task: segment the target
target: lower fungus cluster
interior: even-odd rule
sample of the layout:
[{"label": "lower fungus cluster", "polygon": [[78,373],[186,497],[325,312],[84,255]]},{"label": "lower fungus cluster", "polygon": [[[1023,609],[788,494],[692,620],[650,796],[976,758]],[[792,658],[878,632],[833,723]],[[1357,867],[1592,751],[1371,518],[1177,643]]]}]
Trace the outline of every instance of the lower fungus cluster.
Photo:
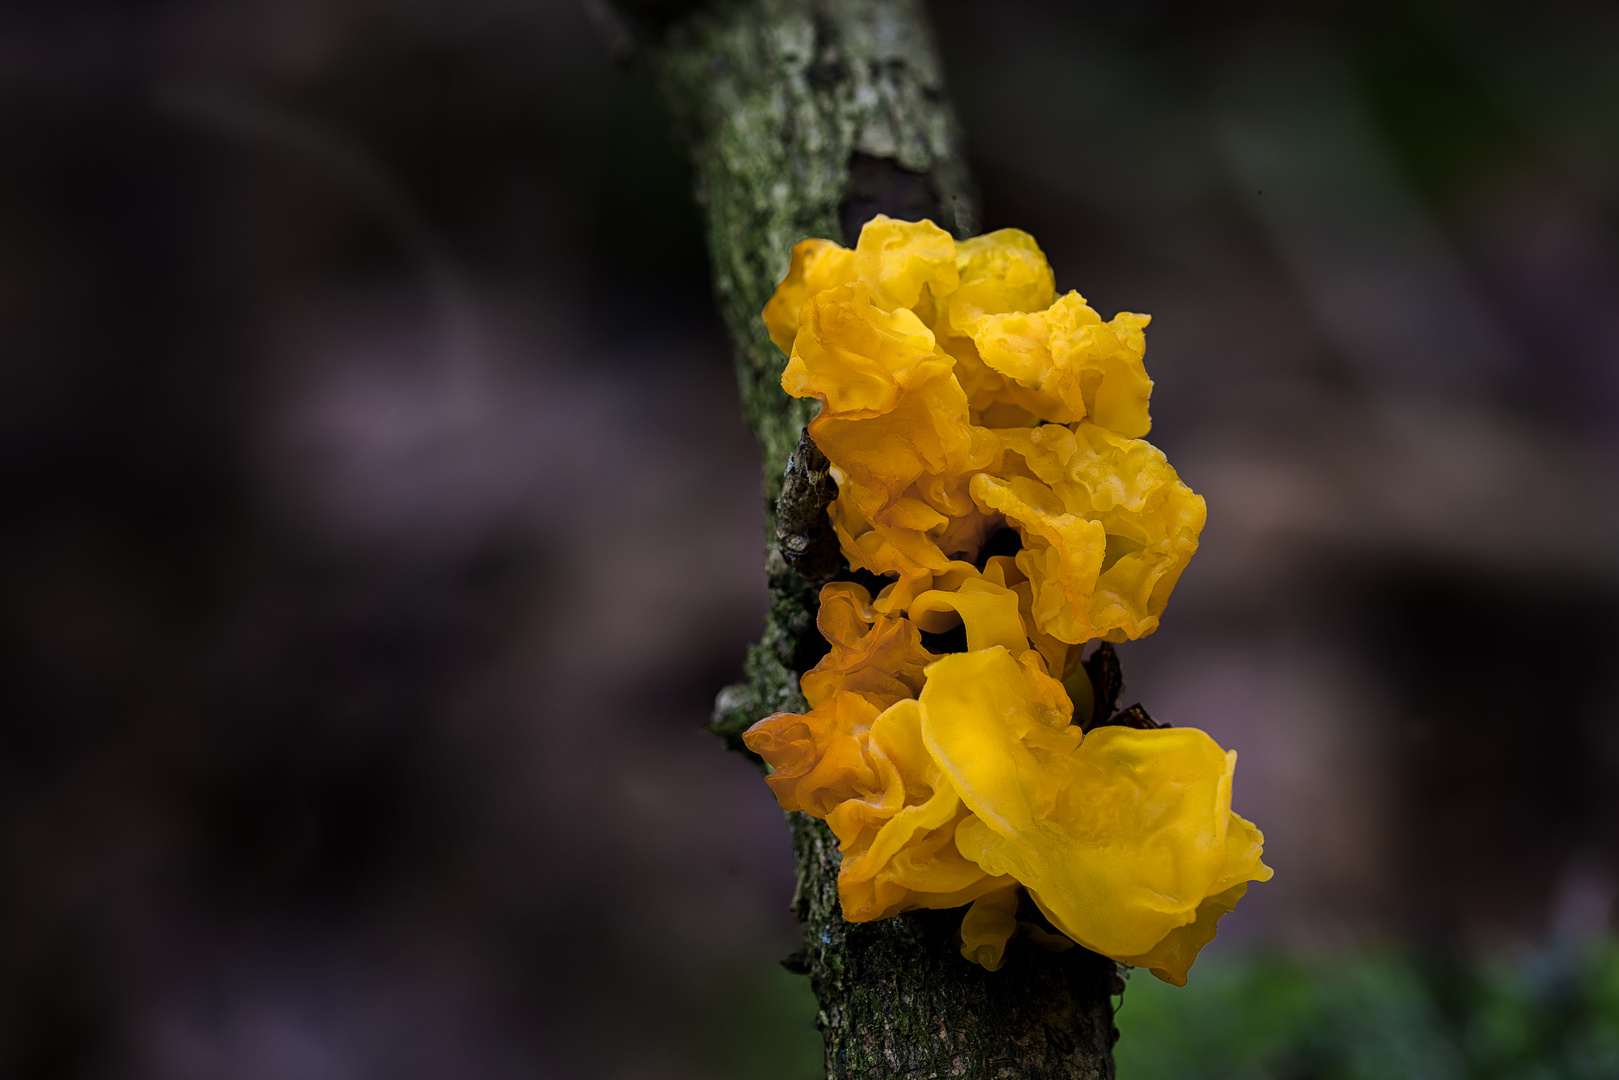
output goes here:
[{"label": "lower fungus cluster", "polygon": [[[817,623],[831,650],[801,681],[809,712],[776,714],[753,725],[744,742],[773,768],[767,780],[782,807],[825,819],[841,845],[839,892],[844,918],[859,923],[915,909],[970,905],[961,926],[962,954],[994,971],[1019,929],[1047,948],[1077,943],[1177,984],[1251,881],[1268,879],[1259,830],[1229,809],[1235,756],[1194,728],[1085,727],[1092,700],[1080,653],[1088,642],[1134,639],[1155,631],[1173,586],[1197,547],[1206,508],[1145,436],[1151,383],[1143,366],[1145,316],[1123,313],[1106,323],[1074,291],[1057,297],[1049,264],[1030,235],[1008,229],[959,242],[932,223],[874,218],[852,251],[824,240],[804,240],[763,316],[773,339],[790,357],[781,382],[788,393],[821,401],[808,433],[830,462],[839,493],[828,512],[849,566],[890,580],[876,596],[850,580],[824,586]],[[923,634],[965,633],[964,652],[929,651]],[[986,554],[986,541],[1010,527],[1022,542],[1015,554]],[[1060,935],[1017,917],[1024,892]]]}]

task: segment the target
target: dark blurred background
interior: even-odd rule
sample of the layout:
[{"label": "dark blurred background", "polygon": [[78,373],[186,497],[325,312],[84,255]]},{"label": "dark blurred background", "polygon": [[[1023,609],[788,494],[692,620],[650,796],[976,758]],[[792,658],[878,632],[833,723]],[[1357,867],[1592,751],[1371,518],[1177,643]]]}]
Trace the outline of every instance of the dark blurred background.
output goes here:
[{"label": "dark blurred background", "polygon": [[[819,1052],[807,988],[775,965],[795,944],[788,837],[758,775],[698,730],[763,619],[758,457],[739,415],[684,162],[645,77],[611,59],[584,7],[562,0],[61,0],[0,6],[0,1076],[38,1078],[788,1077],[813,1075]],[[1130,699],[1240,750],[1235,808],[1264,827],[1276,875],[1229,918],[1205,966],[1260,952],[1328,964],[1390,948],[1507,958],[1608,933],[1619,862],[1619,12],[1598,3],[979,3],[931,6],[989,227],[1025,227],[1097,309],[1149,311],[1156,442],[1210,506],[1209,527],[1158,636],[1121,648]]]}]

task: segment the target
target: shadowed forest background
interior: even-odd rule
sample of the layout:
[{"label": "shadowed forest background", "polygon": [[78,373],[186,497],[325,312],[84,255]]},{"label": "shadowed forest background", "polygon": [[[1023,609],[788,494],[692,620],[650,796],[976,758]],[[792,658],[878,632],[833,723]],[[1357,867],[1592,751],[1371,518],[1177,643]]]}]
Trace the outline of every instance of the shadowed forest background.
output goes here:
[{"label": "shadowed forest background", "polygon": [[[0,7],[0,1074],[22,1078],[760,1078],[812,1076],[819,1054],[808,987],[776,965],[796,944],[788,834],[759,775],[699,730],[761,624],[765,599],[758,455],[740,417],[685,164],[645,77],[613,60],[586,7],[560,0],[248,0],[135,4],[63,0]],[[1131,1041],[1228,1026],[1239,1003],[1363,994],[1333,1016],[1405,1016],[1483,963],[1508,997],[1607,938],[1619,881],[1619,64],[1619,14],[1604,4],[1335,3],[1296,13],[1264,4],[949,2],[930,7],[982,198],[984,228],[1024,227],[1099,312],[1148,311],[1155,442],[1209,504],[1209,527],[1157,636],[1120,647],[1129,700],[1240,751],[1234,808],[1263,827],[1275,881],[1253,888],[1175,998],[1138,973],[1124,997],[1121,1076],[1132,1080]],[[1619,964],[1594,993],[1619,1026]],[[1338,1075],[1328,1052],[1291,1076]]]}]

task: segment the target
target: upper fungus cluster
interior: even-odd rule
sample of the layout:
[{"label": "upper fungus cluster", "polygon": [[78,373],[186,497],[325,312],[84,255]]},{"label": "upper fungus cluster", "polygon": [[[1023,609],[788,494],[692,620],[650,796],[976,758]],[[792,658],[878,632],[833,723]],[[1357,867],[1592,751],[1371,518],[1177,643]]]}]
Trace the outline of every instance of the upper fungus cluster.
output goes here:
[{"label": "upper fungus cluster", "polygon": [[[995,970],[1020,925],[1039,944],[1066,947],[1068,939],[1177,984],[1251,880],[1268,880],[1258,829],[1229,810],[1235,757],[1198,729],[1084,728],[1091,694],[1079,657],[1087,642],[1135,639],[1154,631],[1176,581],[1197,547],[1206,507],[1150,443],[1143,315],[1123,313],[1104,323],[1076,291],[1057,296],[1049,263],[1028,233],[1007,229],[959,242],[934,224],[879,218],[867,223],[853,251],[821,239],[796,245],[788,273],[763,313],[773,340],[790,356],[781,381],[788,393],[821,401],[808,432],[830,462],[839,492],[828,513],[850,567],[891,579],[875,597],[859,583],[835,580],[822,590],[818,625],[831,650],[800,682],[810,712],[774,714],[751,727],[744,741],[773,768],[767,780],[783,807],[825,818],[843,850],[838,889],[845,919],[864,922],[913,909],[970,905],[962,926],[963,955]],[[966,651],[934,654],[921,636],[962,628]],[[1022,542],[1015,555],[984,555],[987,539],[1010,526]],[[1022,890],[1066,939],[1016,917]]]}]

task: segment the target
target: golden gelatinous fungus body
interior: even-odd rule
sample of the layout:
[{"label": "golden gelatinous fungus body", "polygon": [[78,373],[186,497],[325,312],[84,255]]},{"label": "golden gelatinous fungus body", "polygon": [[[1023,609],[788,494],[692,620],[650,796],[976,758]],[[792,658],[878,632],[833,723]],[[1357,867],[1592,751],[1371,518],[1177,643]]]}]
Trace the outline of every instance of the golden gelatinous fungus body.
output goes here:
[{"label": "golden gelatinous fungus body", "polygon": [[[1175,583],[1197,548],[1206,508],[1146,436],[1152,385],[1143,365],[1147,316],[1122,312],[1105,323],[1075,291],[1057,296],[1050,266],[1030,235],[1009,229],[959,242],[932,223],[877,218],[866,225],[853,251],[824,240],[803,240],[763,316],[773,339],[789,357],[781,381],[787,393],[821,402],[808,433],[829,461],[839,492],[827,511],[849,566],[889,580],[876,596],[852,580],[825,585],[817,624],[831,650],[801,681],[809,712],[775,714],[749,728],[744,741],[773,769],[767,780],[782,806],[826,819],[843,852],[838,887],[845,919],[862,922],[916,909],[970,905],[962,926],[962,955],[995,970],[1017,932],[1050,949],[1076,943],[1177,984],[1251,881],[1268,880],[1259,830],[1229,809],[1235,756],[1196,728],[1084,727],[1069,689],[1087,678],[1079,659],[1087,642],[1135,639],[1155,631]],[[923,637],[957,631],[964,651],[935,654]],[[1057,932],[1017,915],[1024,893]],[[989,542],[1010,529],[1016,545]]]}]

